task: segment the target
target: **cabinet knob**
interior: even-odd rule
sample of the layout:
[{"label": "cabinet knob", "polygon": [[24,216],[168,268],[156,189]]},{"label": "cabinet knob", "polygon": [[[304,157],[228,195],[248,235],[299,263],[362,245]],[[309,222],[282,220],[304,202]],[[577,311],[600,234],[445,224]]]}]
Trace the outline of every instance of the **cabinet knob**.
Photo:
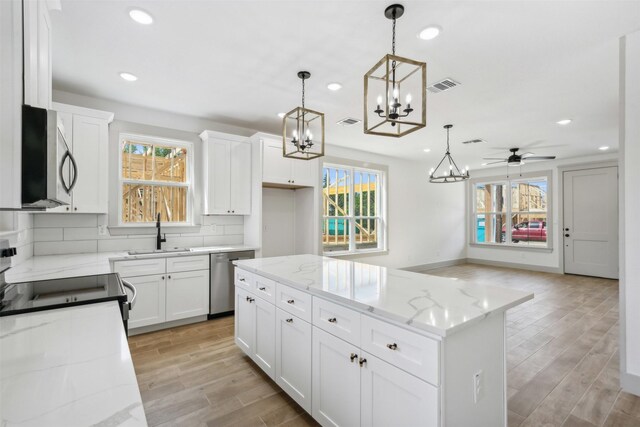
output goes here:
[{"label": "cabinet knob", "polygon": [[337,320],[334,316],[334,318],[330,318],[329,317],[328,322],[333,323],[337,323]]},{"label": "cabinet knob", "polygon": [[66,211],[69,211],[70,210],[69,207],[66,207]]},{"label": "cabinet knob", "polygon": [[76,207],[74,207],[74,211],[77,211],[79,209]]},{"label": "cabinet knob", "polygon": [[295,301],[292,299],[286,301],[288,302],[286,303],[290,304],[294,304]]},{"label": "cabinet knob", "polygon": [[286,319],[286,322],[291,323],[293,322],[293,318],[290,318]]},{"label": "cabinet knob", "polygon": [[261,291],[265,291],[266,289],[266,287],[260,287],[259,290]]},{"label": "cabinet knob", "polygon": [[235,210],[232,210],[232,213],[235,213]]},{"label": "cabinet knob", "polygon": [[360,358],[359,363],[359,364],[362,368],[367,362],[366,358]]},{"label": "cabinet knob", "polygon": [[568,234],[563,235],[566,237],[570,237],[570,235]]},{"label": "cabinet knob", "polygon": [[352,363],[358,358],[358,355],[354,353],[351,353],[350,355],[350,359]]},{"label": "cabinet knob", "polygon": [[171,279],[171,275],[170,276],[169,274],[168,279]]},{"label": "cabinet knob", "polygon": [[164,280],[165,278],[165,276],[161,276],[161,279]]},{"label": "cabinet knob", "polygon": [[387,344],[387,347],[392,350],[397,350],[397,344],[395,343],[391,343],[393,344]]},{"label": "cabinet knob", "polygon": [[291,183],[295,183],[295,180],[292,180]]}]

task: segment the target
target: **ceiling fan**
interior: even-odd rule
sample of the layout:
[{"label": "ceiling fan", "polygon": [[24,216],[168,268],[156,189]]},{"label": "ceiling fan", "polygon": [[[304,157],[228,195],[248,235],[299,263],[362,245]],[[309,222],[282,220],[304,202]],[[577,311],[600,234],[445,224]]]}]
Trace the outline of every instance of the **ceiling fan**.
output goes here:
[{"label": "ceiling fan", "polygon": [[534,153],[526,152],[521,154],[517,154],[519,148],[512,148],[508,150],[512,153],[508,158],[482,158],[485,160],[495,160],[489,163],[485,163],[482,165],[489,165],[501,163],[506,163],[510,166],[520,166],[529,161],[533,161],[552,160],[556,158],[556,156],[535,156]]}]

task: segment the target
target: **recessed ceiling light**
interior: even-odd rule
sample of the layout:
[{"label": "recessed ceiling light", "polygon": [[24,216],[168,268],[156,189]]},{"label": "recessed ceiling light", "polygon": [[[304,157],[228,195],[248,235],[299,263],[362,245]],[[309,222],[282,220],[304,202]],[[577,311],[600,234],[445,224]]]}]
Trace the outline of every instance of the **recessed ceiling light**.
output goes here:
[{"label": "recessed ceiling light", "polygon": [[135,21],[141,24],[145,25],[149,25],[153,23],[153,19],[151,15],[148,13],[142,10],[138,9],[132,9],[129,13],[130,17]]},{"label": "recessed ceiling light", "polygon": [[563,119],[556,122],[559,125],[567,125],[571,123],[573,121],[570,119]]},{"label": "recessed ceiling light", "polygon": [[442,31],[440,27],[434,26],[429,26],[425,28],[418,34],[418,38],[422,39],[423,40],[431,40],[437,37],[441,32]]},{"label": "recessed ceiling light", "polygon": [[428,148],[425,148],[423,151],[426,153],[430,152],[432,150]]},{"label": "recessed ceiling light", "polygon": [[609,150],[610,147],[608,146],[600,146],[598,149],[601,151],[605,151]]},{"label": "recessed ceiling light", "polygon": [[132,82],[137,80],[138,78],[138,77],[130,73],[126,72],[121,72],[120,75],[121,78],[127,81]]},{"label": "recessed ceiling light", "polygon": [[342,85],[340,83],[336,82],[332,82],[327,85],[327,88],[332,91],[337,91],[341,89],[342,87]]},{"label": "recessed ceiling light", "polygon": [[280,118],[284,118],[285,114],[286,113],[281,112],[276,115]]}]

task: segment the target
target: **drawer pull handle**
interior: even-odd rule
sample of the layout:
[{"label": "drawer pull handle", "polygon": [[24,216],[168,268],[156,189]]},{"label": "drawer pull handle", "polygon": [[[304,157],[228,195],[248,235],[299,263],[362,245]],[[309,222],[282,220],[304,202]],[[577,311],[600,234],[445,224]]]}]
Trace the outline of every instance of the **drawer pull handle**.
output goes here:
[{"label": "drawer pull handle", "polygon": [[245,282],[245,279],[243,278],[239,278],[239,281],[244,282]]},{"label": "drawer pull handle", "polygon": [[293,322],[293,318],[290,318],[286,319],[286,322],[291,323]]},{"label": "drawer pull handle", "polygon": [[266,289],[266,287],[260,287],[259,290],[261,291],[265,291]]},{"label": "drawer pull handle", "polygon": [[333,323],[337,323],[337,319],[335,318],[330,318],[329,317],[328,322]]},{"label": "drawer pull handle", "polygon": [[247,295],[246,299],[249,303],[253,303],[251,302],[255,301],[255,299],[248,296]]},{"label": "drawer pull handle", "polygon": [[397,350],[397,346],[398,347],[396,343],[392,343],[394,344],[387,344],[387,347],[392,350]]},{"label": "drawer pull handle", "polygon": [[350,359],[352,363],[358,358],[358,355],[354,353],[351,353],[350,355]]},{"label": "drawer pull handle", "polygon": [[359,364],[362,368],[367,362],[366,358],[360,358],[359,363]]},{"label": "drawer pull handle", "polygon": [[290,304],[294,304],[295,301],[292,299],[286,301],[288,302],[286,303]]}]

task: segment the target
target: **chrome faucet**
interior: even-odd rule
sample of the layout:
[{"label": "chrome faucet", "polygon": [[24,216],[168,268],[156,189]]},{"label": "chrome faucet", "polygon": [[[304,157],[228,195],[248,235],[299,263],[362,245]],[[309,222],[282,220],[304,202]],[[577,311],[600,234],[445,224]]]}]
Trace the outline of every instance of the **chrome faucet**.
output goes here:
[{"label": "chrome faucet", "polygon": [[161,226],[160,219],[161,215],[159,212],[157,215],[156,229],[157,228],[156,246],[156,250],[161,250],[161,244],[166,241],[166,233],[163,238],[162,236],[161,238]]}]

